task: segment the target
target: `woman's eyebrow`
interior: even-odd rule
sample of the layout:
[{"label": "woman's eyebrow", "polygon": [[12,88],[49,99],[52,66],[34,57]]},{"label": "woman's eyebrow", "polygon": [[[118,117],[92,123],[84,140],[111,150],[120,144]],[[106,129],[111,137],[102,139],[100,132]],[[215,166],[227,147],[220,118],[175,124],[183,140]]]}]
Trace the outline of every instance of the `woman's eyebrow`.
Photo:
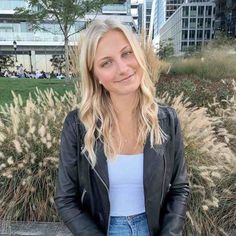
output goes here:
[{"label": "woman's eyebrow", "polygon": [[[106,57],[103,57],[97,60],[100,61],[110,59],[112,58],[108,56],[104,56]],[[127,45],[121,49],[120,52],[121,52],[127,48],[131,48],[129,47],[131,46]]]},{"label": "woman's eyebrow", "polygon": [[104,57],[97,60],[99,61],[106,60],[108,59],[111,59],[111,57],[107,56]]},{"label": "woman's eyebrow", "polygon": [[127,45],[120,50],[121,53],[124,49],[129,48],[131,47],[128,45]]}]

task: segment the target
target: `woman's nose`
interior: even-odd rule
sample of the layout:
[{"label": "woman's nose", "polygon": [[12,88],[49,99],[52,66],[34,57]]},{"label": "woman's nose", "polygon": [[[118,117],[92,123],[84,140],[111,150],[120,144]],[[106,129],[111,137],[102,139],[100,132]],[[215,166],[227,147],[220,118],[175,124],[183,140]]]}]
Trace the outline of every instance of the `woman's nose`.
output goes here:
[{"label": "woman's nose", "polygon": [[117,61],[117,69],[119,74],[122,75],[127,73],[128,71],[128,64],[123,60],[121,59]]}]

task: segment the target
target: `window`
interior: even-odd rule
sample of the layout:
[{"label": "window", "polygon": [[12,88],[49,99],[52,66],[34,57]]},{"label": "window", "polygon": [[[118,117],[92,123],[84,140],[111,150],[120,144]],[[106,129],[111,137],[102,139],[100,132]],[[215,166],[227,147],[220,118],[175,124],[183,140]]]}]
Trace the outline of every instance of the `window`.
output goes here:
[{"label": "window", "polygon": [[151,9],[147,9],[146,11],[146,15],[151,15]]},{"label": "window", "polygon": [[212,6],[206,6],[206,14],[207,16],[211,16],[212,8]]},{"label": "window", "polygon": [[191,47],[195,46],[195,42],[189,42],[189,46]]},{"label": "window", "polygon": [[210,30],[205,30],[204,40],[205,39],[206,40],[210,39]]},{"label": "window", "polygon": [[198,6],[198,16],[203,16],[204,14],[204,6]]},{"label": "window", "polygon": [[193,39],[191,40],[195,39],[195,30],[190,30],[189,37],[189,39]]},{"label": "window", "polygon": [[182,42],[181,45],[181,51],[185,51],[187,48],[187,42]]},{"label": "window", "polygon": [[183,16],[185,17],[189,15],[189,7],[188,6],[184,6],[183,9]]},{"label": "window", "polygon": [[183,40],[187,40],[188,38],[188,31],[186,30],[182,30],[182,38]]},{"label": "window", "polygon": [[182,27],[184,28],[188,28],[188,20],[189,19],[185,18],[183,19],[182,20]]},{"label": "window", "polygon": [[198,40],[202,40],[203,32],[202,30],[197,30],[197,38]]},{"label": "window", "polygon": [[205,28],[211,28],[211,18],[206,18],[205,21]]},{"label": "window", "polygon": [[190,16],[196,16],[196,6],[191,6],[190,9]]},{"label": "window", "polygon": [[195,28],[196,26],[196,18],[190,18],[190,28]]},{"label": "window", "polygon": [[198,18],[197,23],[197,28],[203,28],[203,18]]},{"label": "window", "polygon": [[166,13],[166,17],[169,18],[172,14],[174,12],[168,11]]}]

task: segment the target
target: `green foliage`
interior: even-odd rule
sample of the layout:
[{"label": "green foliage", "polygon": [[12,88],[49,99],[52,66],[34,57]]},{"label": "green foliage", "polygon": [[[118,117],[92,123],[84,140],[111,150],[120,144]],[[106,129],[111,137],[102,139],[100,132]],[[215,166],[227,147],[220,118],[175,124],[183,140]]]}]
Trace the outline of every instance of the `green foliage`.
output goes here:
[{"label": "green foliage", "polygon": [[170,58],[170,57],[174,55],[174,49],[172,39],[169,38],[167,41],[161,41],[159,47],[157,51],[157,54],[161,60],[166,60]]},{"label": "green foliage", "polygon": [[214,101],[214,97],[216,97],[217,101],[221,101],[225,99],[233,94],[232,87],[230,81],[223,83],[223,81],[212,81],[200,78],[196,76],[191,76],[191,72],[189,76],[161,75],[156,88],[157,95],[161,95],[163,93],[167,91],[172,98],[183,92],[184,94],[184,98],[188,98],[191,103],[199,107],[204,106],[208,106],[208,103],[212,103]]},{"label": "green foliage", "polygon": [[69,52],[68,43],[69,37],[80,31],[86,27],[85,23],[78,29],[71,33],[72,27],[79,18],[83,18],[86,13],[96,12],[100,10],[103,5],[112,2],[112,0],[87,0],[83,1],[71,0],[27,0],[29,7],[27,8],[15,8],[15,15],[19,18],[25,20],[31,24],[34,30],[41,30],[48,31],[47,27],[42,25],[43,22],[50,20],[55,22],[59,24],[60,29],[64,36],[65,46],[65,50],[66,70],[67,79],[69,76]]},{"label": "green foliage", "polygon": [[208,47],[212,48],[216,48],[227,47],[225,46],[229,47],[233,47],[236,48],[236,38],[231,37],[227,37],[224,33],[225,32],[218,32],[216,35],[216,37],[210,41]]},{"label": "green foliage", "polygon": [[[50,19],[56,21],[60,26],[62,32],[66,38],[70,36],[69,32],[71,28],[79,17],[82,18],[84,17],[86,13],[96,12],[99,11],[104,4],[107,4],[113,2],[110,0],[98,0],[92,1],[88,0],[84,1],[70,0],[27,0],[29,7],[27,8],[16,8],[15,14],[22,19],[27,19],[32,25],[34,29],[48,30],[44,27],[42,27],[41,23]],[[75,32],[71,33],[74,34]]]},{"label": "green foliage", "polygon": [[0,68],[2,69],[6,69],[10,67],[14,66],[14,60],[11,55],[0,55]]},{"label": "green foliage", "polygon": [[50,61],[52,65],[52,68],[53,66],[55,70],[56,69],[62,73],[62,68],[65,67],[65,58],[61,55],[53,55],[51,59],[50,60]]}]

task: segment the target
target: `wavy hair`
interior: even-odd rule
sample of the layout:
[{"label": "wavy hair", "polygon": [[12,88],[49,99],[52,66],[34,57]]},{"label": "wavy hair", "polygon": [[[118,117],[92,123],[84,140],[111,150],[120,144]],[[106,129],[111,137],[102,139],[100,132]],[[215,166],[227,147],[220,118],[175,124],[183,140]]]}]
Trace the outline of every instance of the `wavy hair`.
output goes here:
[{"label": "wavy hair", "polygon": [[[109,93],[104,87],[99,84],[98,80],[94,78],[93,68],[96,51],[99,41],[104,35],[106,33],[112,30],[116,30],[122,32],[127,39],[139,64],[143,71],[143,75],[141,79],[141,83],[137,93],[138,100],[135,108],[139,133],[137,140],[137,143],[144,144],[148,135],[150,134],[151,147],[155,144],[160,144],[164,141],[165,135],[159,125],[157,116],[158,110],[158,105],[155,100],[155,88],[149,73],[144,52],[140,45],[140,44],[134,33],[121,23],[110,19],[102,21],[100,20],[93,21],[86,30],[84,35],[80,53],[80,64],[81,88],[80,119],[83,124],[84,124],[86,131],[84,138],[84,147],[83,152],[87,152],[92,165],[94,167],[96,163],[95,144],[98,139],[104,144],[104,152],[107,158],[110,159],[114,158],[119,152],[119,147],[116,146],[113,140],[112,133],[114,125],[117,125],[117,118],[111,100]],[[119,126],[116,126],[119,130]]]}]

